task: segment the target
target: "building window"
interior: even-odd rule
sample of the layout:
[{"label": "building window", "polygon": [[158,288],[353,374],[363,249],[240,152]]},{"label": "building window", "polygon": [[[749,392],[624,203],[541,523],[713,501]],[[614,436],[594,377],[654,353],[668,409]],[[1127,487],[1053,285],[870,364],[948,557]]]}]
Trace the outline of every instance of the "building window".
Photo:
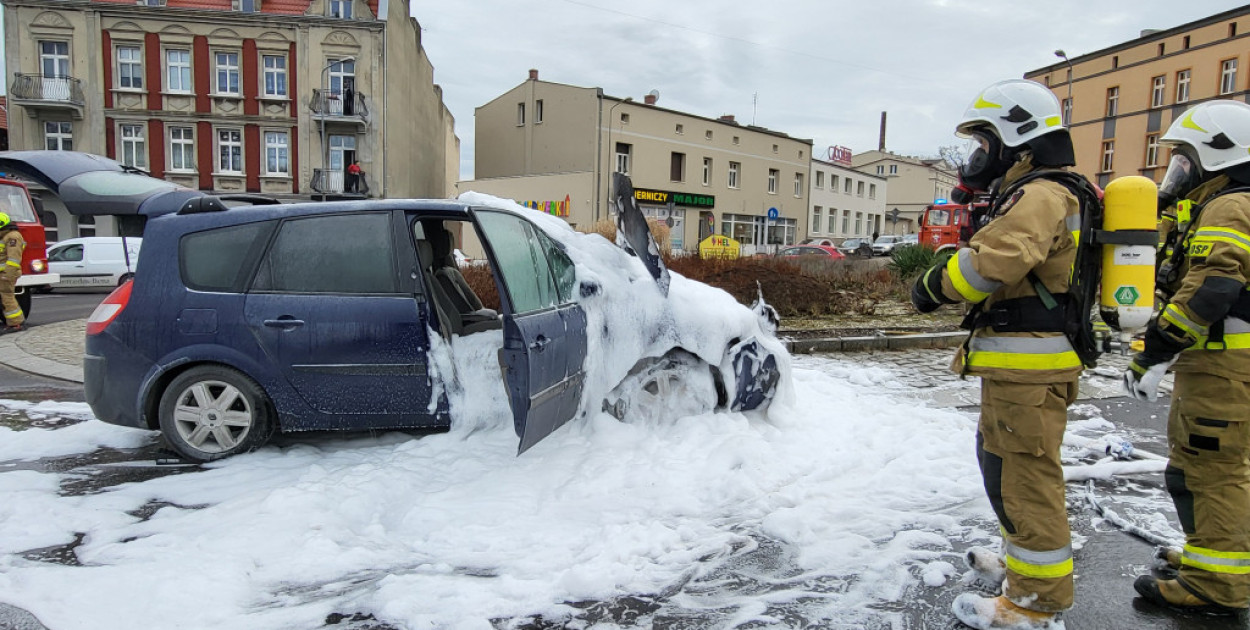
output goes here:
[{"label": "building window", "polygon": [[119,46],[116,48],[118,79],[118,87],[124,89],[143,89],[142,50],[137,46]]},{"label": "building window", "polygon": [[517,120],[516,124],[520,126],[524,125],[526,120],[525,103],[517,103]]},{"label": "building window", "polygon": [[59,232],[57,216],[55,212],[48,211],[44,211],[39,213],[40,220],[44,227],[46,243],[49,245],[59,240]]},{"label": "building window", "polygon": [[40,67],[43,78],[69,78],[70,62],[68,52],[68,42],[58,41],[39,41],[40,53]]},{"label": "building window", "polygon": [[862,234],[862,226],[863,212],[855,212],[855,228],[854,235],[858,236]]},{"label": "building window", "polygon": [[843,189],[844,194],[851,194],[853,189],[853,181],[851,178],[847,177],[844,182],[844,191]]},{"label": "building window", "polygon": [[[353,95],[348,92],[354,90],[355,72],[355,60],[341,59],[328,59],[329,70],[328,75],[328,86],[331,94],[344,96],[343,102],[349,100]],[[336,107],[343,108],[343,103]]]},{"label": "building window", "polygon": [[845,235],[849,233],[850,210],[844,210],[842,216],[842,225],[841,234]]},{"label": "building window", "polygon": [[1105,141],[1102,146],[1102,165],[1101,172],[1111,172],[1113,169],[1114,147],[1114,141]]},{"label": "building window", "polygon": [[1187,35],[1183,37],[1183,49],[1188,50],[1190,47],[1190,37],[1191,36]]},{"label": "building window", "polygon": [[1118,113],[1118,105],[1119,87],[1112,87],[1107,90],[1106,107],[1106,117],[1115,117]]},{"label": "building window", "polygon": [[735,145],[739,145],[740,143],[740,137],[737,136],[733,136],[732,140],[732,144]]},{"label": "building window", "polygon": [[216,66],[216,93],[224,95],[240,95],[240,87],[239,52],[219,52],[215,54]]},{"label": "building window", "polygon": [[287,58],[282,55],[263,55],[264,75],[264,95],[268,97],[287,97]]},{"label": "building window", "polygon": [[630,120],[630,114],[622,112],[620,115],[620,121],[622,125],[629,124]]},{"label": "building window", "polygon": [[712,130],[708,130],[706,131],[705,132],[705,140],[709,141],[713,140],[713,132]]},{"label": "building window", "polygon": [[1062,102],[1062,118],[1064,126],[1070,126],[1072,118],[1072,98],[1065,98]]},{"label": "building window", "polygon": [[713,162],[711,158],[703,158],[703,167],[702,184],[705,186],[709,186],[711,182],[711,178],[713,167]]},{"label": "building window", "polygon": [[289,175],[289,155],[288,132],[281,132],[265,131],[266,175]]},{"label": "building window", "polygon": [[233,0],[232,4],[234,9],[239,11],[248,13],[260,11],[261,0]]},{"label": "building window", "polygon": [[630,172],[630,160],[632,145],[618,142],[616,145],[616,172],[628,175]]},{"label": "building window", "polygon": [[1152,134],[1147,136],[1146,147],[1146,152],[1145,167],[1154,167],[1158,166],[1159,138],[1159,134]]},{"label": "building window", "polygon": [[1177,80],[1176,103],[1183,103],[1188,102],[1189,98],[1190,78],[1191,73],[1189,69],[1177,72]]},{"label": "building window", "polygon": [[869,199],[876,199],[876,184],[869,184]]},{"label": "building window", "polygon": [[777,181],[779,173],[778,169],[768,169],[767,192],[770,194],[777,194]]},{"label": "building window", "polygon": [[1236,37],[1237,33],[1237,26],[1236,22],[1231,22],[1228,27],[1228,37],[1231,38]]},{"label": "building window", "polygon": [[535,101],[534,120],[535,124],[541,124],[544,119],[544,102],[541,98]]},{"label": "building window", "polygon": [[45,148],[49,150],[73,151],[72,122],[53,122],[44,122]]},{"label": "building window", "polygon": [[218,154],[217,171],[221,173],[239,174],[243,173],[241,130],[234,129],[222,129],[217,131],[218,139]]},{"label": "building window", "polygon": [[674,182],[685,182],[685,177],[684,173],[685,169],[685,153],[672,152],[670,163],[670,179]]},{"label": "building window", "polygon": [[1119,64],[1119,57],[1117,56],[1113,56],[1112,59],[1112,69],[1117,69]]},{"label": "building window", "polygon": [[888,171],[890,175],[896,175],[898,171],[898,165],[896,164],[890,164],[889,167]]},{"label": "building window", "polygon": [[772,147],[772,151],[774,154],[778,153],[779,149],[779,145],[773,143]]},{"label": "building window", "polygon": [[1220,95],[1230,94],[1236,90],[1237,59],[1230,59],[1222,62],[1221,68]]},{"label": "building window", "polygon": [[876,168],[876,174],[879,175],[884,175],[885,173],[885,165],[877,165]]},{"label": "building window", "polygon": [[812,222],[811,233],[821,233],[822,213],[822,206],[814,206],[812,218]]},{"label": "building window", "polygon": [[92,215],[83,215],[77,217],[77,231],[79,237],[90,237],[96,235],[96,230],[95,217]]},{"label": "building window", "polygon": [[684,125],[678,122],[675,126],[675,133],[679,135],[684,135]]},{"label": "building window", "polygon": [[740,168],[740,163],[730,161],[728,167],[728,180],[727,184],[729,188],[737,189],[740,186],[738,181]]},{"label": "building window", "polygon": [[193,93],[191,54],[189,50],[179,49],[168,49],[166,53],[167,75],[167,90],[171,92]]},{"label": "building window", "polygon": [[796,173],[794,181],[794,195],[797,199],[803,197],[803,191],[804,176],[800,173]]},{"label": "building window", "polygon": [[815,177],[814,184],[815,188],[819,189],[823,188],[824,182],[824,177],[825,173],[822,171],[815,171]]},{"label": "building window", "polygon": [[1157,56],[1161,57],[1165,55],[1165,43],[1158,43],[1157,52]]},{"label": "building window", "polygon": [[1165,76],[1155,76],[1152,81],[1152,85],[1151,108],[1161,107],[1165,104],[1166,81]]},{"label": "building window", "polygon": [[144,132],[144,127],[140,125],[122,124],[120,128],[120,151],[121,163],[124,165],[147,170],[147,160]]},{"label": "building window", "polygon": [[169,127],[170,171],[193,172],[195,168],[194,131],[192,127]]},{"label": "building window", "polygon": [[329,0],[328,9],[328,16],[333,18],[352,19],[352,0]]},{"label": "building window", "polygon": [[722,221],[722,234],[738,241],[742,244],[754,244],[757,224],[756,217],[746,215],[724,214]]},{"label": "building window", "polygon": [[832,174],[830,175],[829,188],[830,192],[837,192],[839,181],[839,176]]},{"label": "building window", "polygon": [[863,197],[865,190],[865,182],[859,181],[856,188],[858,197]]}]

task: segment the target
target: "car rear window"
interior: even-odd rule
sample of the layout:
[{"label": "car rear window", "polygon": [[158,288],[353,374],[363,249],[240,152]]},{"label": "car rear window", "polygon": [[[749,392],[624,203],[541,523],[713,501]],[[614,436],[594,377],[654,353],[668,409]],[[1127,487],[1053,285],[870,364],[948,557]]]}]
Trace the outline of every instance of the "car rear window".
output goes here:
[{"label": "car rear window", "polygon": [[246,263],[253,258],[254,249],[260,240],[270,233],[275,223],[271,221],[246,224],[209,230],[185,235],[180,242],[180,267],[182,280],[187,287],[201,291],[241,292],[246,282],[246,272],[254,267]]}]

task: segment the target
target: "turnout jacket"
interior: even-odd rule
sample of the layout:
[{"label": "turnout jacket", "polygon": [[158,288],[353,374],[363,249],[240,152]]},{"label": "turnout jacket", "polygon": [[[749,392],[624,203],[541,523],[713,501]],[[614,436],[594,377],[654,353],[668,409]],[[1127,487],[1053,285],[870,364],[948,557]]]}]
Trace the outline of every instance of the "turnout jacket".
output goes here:
[{"label": "turnout jacket", "polygon": [[[1041,177],[1025,184],[1002,201],[995,217],[972,237],[968,245],[951,257],[942,272],[942,291],[946,299],[981,304],[981,312],[993,315],[996,305],[1013,305],[1041,318],[1046,316],[1029,272],[1054,296],[1066,297],[1080,228],[1080,206],[1077,197],[1062,184]],[[1075,379],[1082,372],[1082,363],[1063,332],[1020,330],[1021,325],[997,327],[981,320],[953,361],[951,369],[962,374],[1009,382],[1032,383],[1064,382]],[[1014,166],[1003,179],[1003,188],[1034,170],[1027,159]],[[1063,308],[1061,304],[1050,315],[1062,323]]]},{"label": "turnout jacket", "polygon": [[4,275],[15,279],[21,275],[23,254],[26,243],[20,232],[17,228],[11,228],[0,231],[0,237],[3,241],[6,259],[4,265]]}]

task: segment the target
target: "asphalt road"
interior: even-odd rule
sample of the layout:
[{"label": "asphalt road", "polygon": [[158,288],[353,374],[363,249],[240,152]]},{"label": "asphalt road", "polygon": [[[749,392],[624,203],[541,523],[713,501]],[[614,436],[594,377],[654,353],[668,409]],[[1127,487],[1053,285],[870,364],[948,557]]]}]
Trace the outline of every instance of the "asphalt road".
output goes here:
[{"label": "asphalt road", "polygon": [[28,320],[30,325],[34,326],[88,317],[98,304],[108,296],[108,291],[93,290],[74,290],[74,292],[63,290],[45,294],[36,294],[32,296],[31,314]]}]

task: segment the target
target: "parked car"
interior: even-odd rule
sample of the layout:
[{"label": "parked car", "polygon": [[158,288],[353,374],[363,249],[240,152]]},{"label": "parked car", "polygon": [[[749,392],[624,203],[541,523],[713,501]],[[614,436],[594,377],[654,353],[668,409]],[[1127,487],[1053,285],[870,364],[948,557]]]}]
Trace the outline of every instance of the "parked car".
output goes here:
[{"label": "parked car", "polygon": [[902,236],[894,235],[884,235],[877,238],[872,244],[872,249],[873,255],[882,256],[888,255],[897,247],[903,244]]},{"label": "parked car", "polygon": [[872,243],[870,238],[850,238],[844,240],[841,244],[837,246],[837,250],[841,252],[846,256],[853,256],[867,258],[872,257]]},{"label": "parked car", "polygon": [[837,244],[834,239],[811,237],[813,238],[808,238],[799,243],[801,245],[814,245],[836,247]]},{"label": "parked car", "polygon": [[[109,423],[161,431],[170,446],[188,460],[207,461],[258,448],[276,432],[448,427],[465,408],[472,414],[493,389],[480,381],[461,383],[456,360],[462,350],[474,366],[497,379],[495,386],[507,397],[521,453],[574,417],[603,411],[625,421],[640,414],[765,409],[783,382],[787,356],[766,317],[767,304],[753,312],[722,291],[667,273],[626,178],[617,185],[618,229],[629,243],[629,252],[594,234],[577,234],[561,219],[496,198],[468,193],[459,201],[365,200],[227,208],[214,197],[171,195],[172,207],[156,198],[143,201],[146,246],[132,282],[124,283],[97,308],[88,321],[84,365],[86,399],[97,418]],[[455,237],[479,239],[499,295],[499,305],[483,305],[452,259]]]},{"label": "parked car", "polygon": [[845,255],[834,247],[821,245],[800,245],[786,248],[778,252],[776,256],[779,258],[792,259],[818,259],[834,261],[845,259]]},{"label": "parked car", "polygon": [[137,263],[142,242],[142,238],[100,237],[81,237],[58,242],[48,249],[48,266],[52,272],[59,274],[59,280],[50,286],[49,290],[56,288],[116,287],[133,277],[133,270]]},{"label": "parked car", "polygon": [[902,236],[902,241],[900,246],[913,246],[919,244],[919,233],[910,233]]}]

